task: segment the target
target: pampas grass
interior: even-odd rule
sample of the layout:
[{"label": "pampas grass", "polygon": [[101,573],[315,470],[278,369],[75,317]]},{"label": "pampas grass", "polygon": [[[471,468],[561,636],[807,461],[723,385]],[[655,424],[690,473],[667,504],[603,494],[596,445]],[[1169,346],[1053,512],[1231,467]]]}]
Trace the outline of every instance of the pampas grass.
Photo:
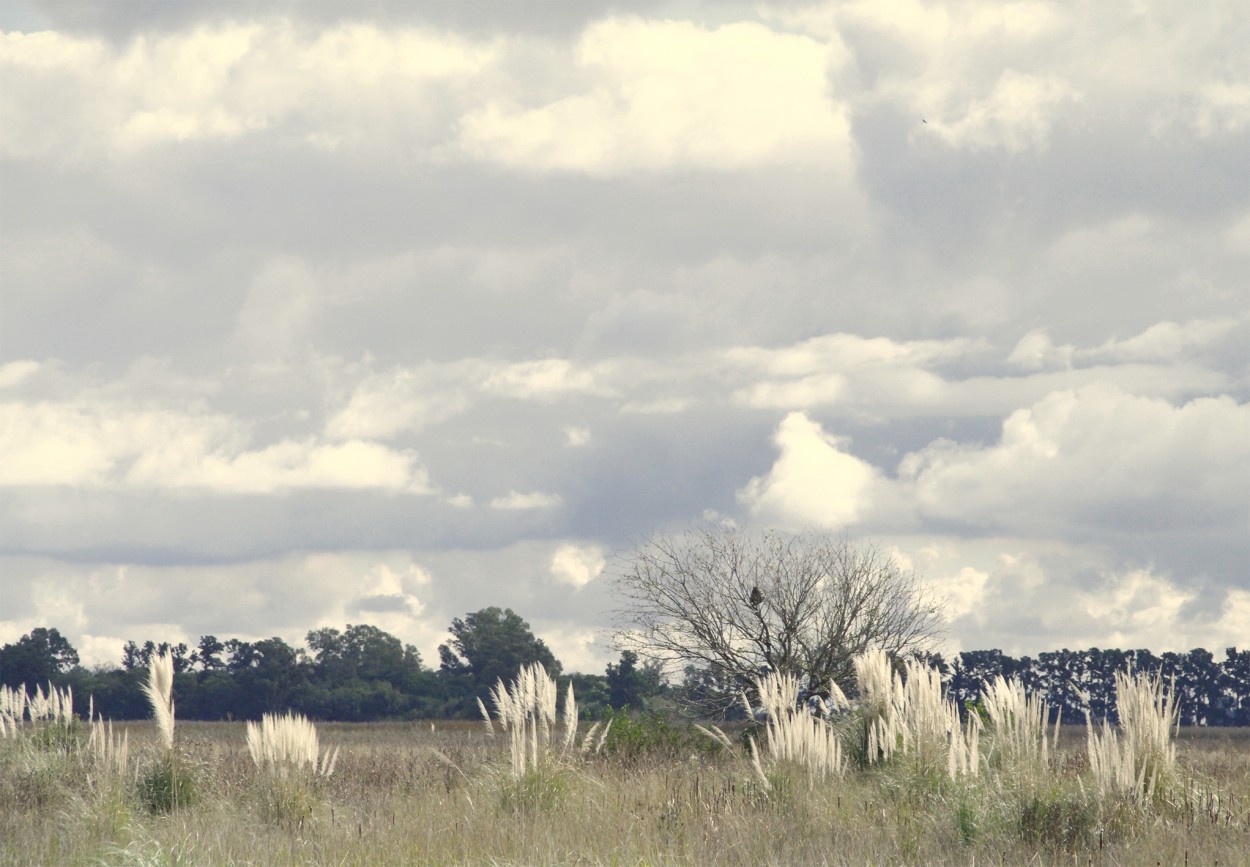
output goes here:
[{"label": "pampas grass", "polygon": [[1056,713],[1051,736],[1047,737],[1048,706],[1039,694],[1027,695],[1023,686],[1016,678],[1006,679],[999,675],[986,684],[981,693],[981,705],[985,710],[992,733],[992,749],[989,757],[996,765],[1015,772],[1021,772],[1026,769],[1041,770],[1046,768],[1057,744],[1060,716]]},{"label": "pampas grass", "polygon": [[945,695],[938,670],[915,660],[907,660],[901,674],[895,670],[886,653],[874,648],[853,659],[860,695],[857,751],[866,765],[889,761],[896,754],[910,757],[921,765],[933,768],[943,767],[951,778],[977,774],[979,766],[979,741],[980,721],[973,716],[961,726],[958,706]]},{"label": "pampas grass", "polygon": [[160,652],[152,657],[149,664],[149,677],[144,686],[144,692],[148,699],[164,746],[167,751],[173,751],[175,718],[172,692],[174,671],[172,656],[165,652]]},{"label": "pampas grass", "polygon": [[307,770],[314,776],[328,777],[332,775],[338,758],[338,748],[321,750],[316,726],[302,715],[289,713],[282,715],[264,714],[260,723],[248,722],[246,726],[246,741],[249,753],[256,767],[263,770],[284,774],[291,770],[302,772]]},{"label": "pampas grass", "polygon": [[[769,758],[775,763],[791,764],[802,769],[811,785],[818,779],[823,783],[830,775],[841,776],[846,767],[838,734],[829,723],[817,717],[799,703],[799,679],[791,674],[771,673],[756,680],[760,703],[767,714],[765,729],[765,744]],[[749,739],[753,768],[768,787],[753,737]],[[744,694],[743,701],[750,716],[754,714]]]},{"label": "pampas grass", "polygon": [[1105,720],[1100,727],[1094,726],[1087,712],[1087,754],[1096,785],[1104,794],[1114,792],[1128,794],[1140,805],[1148,804],[1162,791],[1176,782],[1176,756],[1173,735],[1178,726],[1178,710],[1174,696],[1174,686],[1165,691],[1161,674],[1152,677],[1139,673],[1117,672],[1115,678],[1119,729],[1112,728]]},{"label": "pampas grass", "polygon": [[190,767],[180,762],[175,749],[175,709],[172,694],[174,672],[172,655],[162,651],[150,658],[148,679],[144,686],[144,692],[152,706],[154,719],[157,725],[162,753],[139,774],[139,797],[150,812],[167,813],[177,808],[191,804],[195,798],[195,777]]},{"label": "pampas grass", "polygon": [[[509,736],[511,769],[513,780],[519,780],[529,771],[539,769],[546,760],[554,755],[562,757],[602,750],[609,726],[598,732],[598,739],[594,740],[598,726],[593,726],[585,735],[579,748],[576,741],[579,717],[572,684],[568,684],[561,714],[557,720],[557,684],[538,662],[521,669],[510,684],[500,679],[490,693],[495,712],[493,718],[479,697],[478,706],[490,734],[494,736],[496,723]],[[563,726],[564,732],[557,751],[552,749],[553,735],[558,721]]]},{"label": "pampas grass", "polygon": [[129,732],[115,732],[111,720],[106,722],[101,717],[91,721],[88,748],[95,760],[96,766],[107,774],[125,777],[129,758]]}]

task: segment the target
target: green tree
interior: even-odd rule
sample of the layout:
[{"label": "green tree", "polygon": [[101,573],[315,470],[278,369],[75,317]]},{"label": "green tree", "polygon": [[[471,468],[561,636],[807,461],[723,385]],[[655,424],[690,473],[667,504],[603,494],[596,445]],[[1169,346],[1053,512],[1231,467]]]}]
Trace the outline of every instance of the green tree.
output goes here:
[{"label": "green tree", "polygon": [[663,689],[662,664],[655,661],[646,662],[640,668],[638,654],[631,650],[623,650],[618,664],[608,664],[606,674],[609,690],[609,704],[616,710],[627,706],[637,710],[646,710],[649,698],[659,693]]},{"label": "green tree", "polygon": [[239,692],[239,705],[232,711],[237,718],[258,719],[262,713],[283,711],[291,706],[294,693],[306,680],[306,670],[301,665],[297,651],[280,638],[275,637],[250,643],[233,638],[225,643],[230,656],[227,670]]},{"label": "green tree", "polygon": [[413,645],[405,645],[396,637],[372,625],[349,625],[344,633],[330,627],[311,631],[305,637],[315,662],[316,673],[323,686],[334,687],[356,680],[369,681],[386,680],[399,689],[413,685],[420,674],[422,666],[420,654]]},{"label": "green tree", "polygon": [[206,635],[201,637],[194,656],[195,659],[205,672],[215,671],[224,668],[225,664],[220,657],[227,647],[214,635]]},{"label": "green tree", "polygon": [[456,697],[452,702],[460,707],[448,710],[463,710],[474,704],[474,697],[484,697],[499,679],[508,680],[514,677],[522,666],[540,662],[553,678],[561,673],[562,667],[545,643],[533,634],[528,623],[510,609],[490,607],[454,620],[449,630],[453,636],[452,640],[440,646],[440,675]]},{"label": "green tree", "polygon": [[0,682],[9,687],[31,689],[37,684],[53,682],[79,664],[79,655],[73,646],[54,628],[37,627],[14,643],[4,645],[0,650]]}]

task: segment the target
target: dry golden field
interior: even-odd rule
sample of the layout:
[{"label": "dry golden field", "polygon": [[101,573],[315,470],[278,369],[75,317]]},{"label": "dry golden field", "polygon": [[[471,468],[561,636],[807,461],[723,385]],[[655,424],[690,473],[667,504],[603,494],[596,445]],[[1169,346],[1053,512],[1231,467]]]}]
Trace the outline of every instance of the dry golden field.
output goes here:
[{"label": "dry golden field", "polygon": [[712,739],[684,727],[665,744],[623,737],[611,752],[552,752],[517,780],[510,771],[508,738],[488,736],[484,723],[324,724],[318,727],[322,745],[340,747],[333,775],[263,773],[249,757],[243,723],[179,723],[174,754],[178,777],[187,781],[177,805],[165,813],[150,773],[164,755],[157,727],[149,722],[117,727],[128,736],[129,759],[119,772],[88,747],[85,723],[68,733],[31,724],[0,741],[0,862],[6,864],[107,865],[384,864],[877,864],[1250,865],[1250,730],[1182,731],[1178,739],[1177,778],[1164,796],[1149,804],[1097,792],[1091,781],[1084,729],[1064,730],[1046,769],[953,778],[903,758],[814,781],[797,766],[764,758],[765,784],[743,748],[717,748]]}]

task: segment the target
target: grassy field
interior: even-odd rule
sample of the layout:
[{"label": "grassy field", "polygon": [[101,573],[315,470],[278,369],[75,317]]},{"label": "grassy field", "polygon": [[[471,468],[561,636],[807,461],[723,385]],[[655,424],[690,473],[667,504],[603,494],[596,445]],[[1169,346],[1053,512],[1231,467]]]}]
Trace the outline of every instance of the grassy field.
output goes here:
[{"label": "grassy field", "polygon": [[242,723],[178,724],[175,754],[179,774],[189,779],[185,801],[167,812],[142,783],[165,755],[154,723],[127,724],[130,757],[125,772],[113,771],[71,738],[41,736],[29,722],[20,734],[0,740],[0,856],[5,864],[915,864],[1250,864],[1250,732],[1243,730],[1182,731],[1178,745],[1179,782],[1167,799],[1147,807],[1096,793],[1088,777],[1084,729],[1064,730],[1047,772],[1011,782],[990,773],[954,780],[902,758],[817,782],[784,762],[765,763],[767,790],[744,749],[719,749],[702,733],[682,730],[662,743],[647,740],[644,726],[615,744],[615,753],[554,755],[516,779],[510,771],[508,739],[489,737],[482,723],[320,725],[321,742],[341,750],[332,776],[264,773],[253,766]]}]

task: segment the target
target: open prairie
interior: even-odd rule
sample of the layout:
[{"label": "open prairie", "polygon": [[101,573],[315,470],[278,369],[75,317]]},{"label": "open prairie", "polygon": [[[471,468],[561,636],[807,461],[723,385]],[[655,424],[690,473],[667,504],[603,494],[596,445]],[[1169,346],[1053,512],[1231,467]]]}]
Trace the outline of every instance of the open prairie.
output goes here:
[{"label": "open prairie", "polygon": [[174,757],[188,784],[174,809],[161,812],[146,771],[163,749],[152,722],[117,726],[113,739],[127,738],[129,757],[124,774],[113,773],[89,746],[86,725],[64,739],[40,735],[34,726],[0,741],[0,859],[6,864],[343,864],[956,864],[1233,865],[1250,863],[1250,730],[1181,730],[1177,743],[1178,778],[1166,798],[1146,808],[1123,798],[1097,795],[1090,776],[1085,729],[1063,729],[1046,772],[1020,770],[1017,780],[987,771],[953,780],[904,758],[819,779],[760,751],[765,778],[758,775],[738,731],[727,730],[732,749],[692,728],[643,721],[619,726],[603,751],[553,750],[518,778],[510,770],[508,738],[477,723],[324,724],[318,727],[322,747],[340,748],[331,776],[262,773],[249,755],[243,723],[180,723]]}]

